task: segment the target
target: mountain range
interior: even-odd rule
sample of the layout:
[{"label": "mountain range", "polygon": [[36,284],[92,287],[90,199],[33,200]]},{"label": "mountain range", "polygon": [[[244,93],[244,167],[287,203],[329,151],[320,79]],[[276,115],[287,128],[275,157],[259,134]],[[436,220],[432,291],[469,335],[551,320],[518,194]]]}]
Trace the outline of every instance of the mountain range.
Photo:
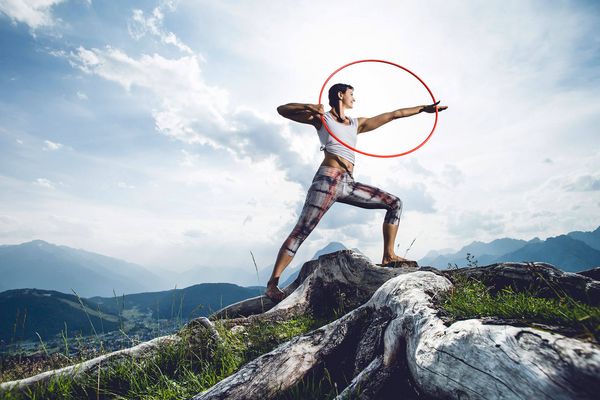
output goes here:
[{"label": "mountain range", "polygon": [[600,266],[600,226],[593,231],[589,232],[575,231],[566,234],[548,238],[542,241],[537,237],[528,241],[508,238],[497,239],[487,243],[476,241],[452,253],[441,254],[437,252],[431,252],[418,261],[419,265],[427,265],[442,269],[446,268],[450,265],[467,266],[467,253],[471,254],[480,266],[495,263],[511,261],[516,262],[533,261],[549,263],[567,272],[576,272]]},{"label": "mountain range", "polygon": [[51,244],[41,239],[16,245],[0,245],[0,291],[21,288],[32,288],[54,290],[65,293],[73,293],[73,289],[80,296],[85,297],[97,295],[112,296],[114,290],[117,295],[153,290],[164,290],[162,277],[141,266],[114,258],[95,253],[60,245]]},{"label": "mountain range", "polygon": [[262,294],[264,287],[243,287],[227,283],[204,283],[181,289],[173,289],[164,291],[139,293],[119,296],[83,298],[53,290],[33,289],[12,289],[0,293],[0,350],[6,344],[23,340],[37,340],[39,335],[42,340],[46,341],[66,330],[69,337],[80,334],[84,336],[123,329],[129,332],[138,332],[150,325],[155,326],[159,320],[173,321],[178,320],[185,322],[200,316],[206,316],[228,305]]},{"label": "mountain range", "polygon": [[[0,291],[25,288],[33,288],[57,291],[86,297],[97,296],[112,297],[116,295],[165,290],[169,288],[183,288],[202,283],[220,283],[225,282],[242,286],[264,286],[272,273],[273,264],[258,269],[258,277],[256,268],[230,268],[199,266],[180,272],[175,272],[158,269],[151,270],[139,265],[88,251],[50,243],[42,240],[34,240],[16,245],[0,245]],[[315,254],[313,258],[325,253],[347,248],[339,243],[333,242]],[[307,260],[299,260],[295,267],[288,266],[281,277],[281,281],[298,272],[301,265]]]},{"label": "mountain range", "polygon": [[[272,272],[273,264],[258,269],[250,268],[216,268],[199,266],[180,273],[149,269],[139,265],[88,251],[52,244],[39,239],[16,245],[0,245],[0,291],[27,288],[51,290],[87,297],[97,296],[112,297],[116,295],[163,291],[170,287],[188,287],[202,283],[227,283],[242,286],[263,286]],[[575,272],[600,266],[600,227],[590,232],[576,231],[542,240],[537,237],[527,241],[518,239],[506,238],[497,239],[487,243],[475,241],[454,252],[450,249],[432,250],[417,262],[421,265],[427,265],[442,269],[455,264],[461,266],[467,265],[467,253],[471,254],[480,266],[507,261],[537,261],[550,263],[566,271]],[[298,264],[285,269],[280,280],[280,286],[285,286],[295,278],[305,260],[299,260]],[[342,243],[332,242],[317,252],[311,259],[346,248]]]},{"label": "mountain range", "polygon": [[[228,275],[218,274],[216,269],[196,268],[175,276],[149,270],[138,265],[87,251],[53,244],[40,240],[25,243],[0,246],[0,291],[0,324],[0,342],[7,343],[11,340],[34,339],[38,334],[42,337],[56,335],[66,328],[72,333],[78,331],[84,335],[91,334],[91,330],[116,331],[125,323],[136,324],[148,319],[152,321],[179,319],[185,321],[198,316],[205,316],[227,305],[262,294],[264,285],[244,287],[232,283],[210,282],[198,283],[203,279],[224,279],[240,273],[241,269],[230,271]],[[450,249],[433,250],[417,262],[421,265],[428,265],[443,269],[454,264],[461,266],[467,265],[467,254],[471,254],[479,265],[508,261],[540,261],[552,264],[566,271],[576,272],[600,266],[600,227],[590,232],[576,231],[542,240],[537,237],[528,241],[508,238],[497,239],[487,243],[475,241],[455,252]],[[178,289],[164,290],[165,278],[180,280],[182,276],[197,283]],[[287,286],[299,274],[300,266],[286,268],[279,283],[281,287]],[[341,242],[331,242],[313,255],[311,259],[346,248]],[[261,280],[266,282],[272,270],[272,265],[259,269]],[[243,272],[256,279],[256,270]]]}]

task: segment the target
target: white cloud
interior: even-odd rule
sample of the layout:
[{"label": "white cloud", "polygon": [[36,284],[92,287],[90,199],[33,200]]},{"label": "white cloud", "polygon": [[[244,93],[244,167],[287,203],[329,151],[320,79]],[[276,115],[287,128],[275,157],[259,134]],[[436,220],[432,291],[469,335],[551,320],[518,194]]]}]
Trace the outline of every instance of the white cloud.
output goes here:
[{"label": "white cloud", "polygon": [[457,186],[460,184],[465,182],[465,175],[459,168],[454,165],[449,164],[445,164],[442,172],[442,176],[445,182],[447,182],[453,187]]},{"label": "white cloud", "polygon": [[63,144],[59,143],[56,143],[49,140],[44,140],[45,146],[43,149],[45,151],[53,151],[58,150],[63,147]]},{"label": "white cloud", "polygon": [[55,187],[54,183],[49,180],[45,178],[37,178],[34,182],[36,185],[47,188],[54,189]]},{"label": "white cloud", "polygon": [[192,55],[194,54],[193,50],[188,46],[179,40],[173,32],[167,31],[163,28],[164,16],[164,9],[174,10],[174,2],[164,2],[154,8],[150,16],[145,17],[143,10],[135,9],[132,12],[132,16],[127,23],[129,34],[133,39],[138,40],[142,38],[147,34],[159,37],[163,43],[173,45],[183,52]]},{"label": "white cloud", "polygon": [[206,236],[207,234],[204,230],[200,229],[189,229],[183,232],[184,237],[185,236],[193,238],[201,238]]},{"label": "white cloud", "polygon": [[[77,52],[71,52],[68,57],[71,64],[89,74],[94,74],[119,84],[129,91],[134,87],[149,90],[159,98],[159,107],[154,113],[157,127],[161,132],[187,143],[215,143],[208,139],[206,132],[214,128],[225,130],[234,130],[223,116],[228,104],[228,91],[205,83],[203,78],[197,56],[185,56],[178,59],[168,59],[158,54],[142,55],[138,60],[130,57],[122,51],[107,45],[104,49],[78,47]],[[201,128],[200,123],[210,124]]]},{"label": "white cloud", "polygon": [[468,211],[457,211],[457,212],[448,216],[448,229],[449,233],[459,236],[464,236],[466,231],[475,237],[480,236],[487,238],[496,236],[502,234],[504,229],[504,217],[500,214],[492,212]]},{"label": "white cloud", "polygon": [[5,238],[12,240],[19,239],[29,239],[34,237],[34,232],[33,228],[29,225],[25,224],[18,219],[8,215],[0,215],[0,237]]},{"label": "white cloud", "polygon": [[79,91],[76,92],[77,97],[81,100],[88,100],[88,96],[84,93]]},{"label": "white cloud", "polygon": [[600,175],[593,176],[591,175],[583,175],[577,177],[574,181],[567,183],[563,186],[567,191],[600,191]]},{"label": "white cloud", "polygon": [[136,187],[133,185],[127,184],[126,182],[120,181],[117,183],[117,187],[125,189],[133,189]]},{"label": "white cloud", "polygon": [[194,167],[198,161],[199,160],[199,156],[198,154],[194,154],[185,150],[186,149],[180,149],[181,153],[183,154],[183,158],[179,163],[180,166],[189,167]]},{"label": "white cloud", "polygon": [[57,234],[63,236],[93,237],[93,229],[88,223],[88,221],[64,215],[56,215],[50,214],[44,222],[47,222],[46,231],[49,235]]},{"label": "white cloud", "polygon": [[415,211],[423,213],[434,213],[437,211],[434,206],[435,201],[432,195],[428,191],[426,185],[420,182],[412,182],[410,186],[398,189],[397,193],[403,202],[403,213],[409,211]]},{"label": "white cloud", "polygon": [[[343,229],[344,231],[351,226],[365,224],[373,220],[377,220],[378,213],[380,215],[380,219],[382,222],[385,210],[367,209],[363,209],[358,207],[354,207],[347,204],[339,203],[334,203],[322,218],[317,226],[321,229]],[[297,216],[303,207],[303,202],[299,204]]]},{"label": "white cloud", "polygon": [[58,22],[52,14],[52,7],[65,1],[66,0],[0,0],[0,11],[10,17],[13,22],[19,22],[24,23],[34,30],[41,27],[53,26]]},{"label": "white cloud", "polygon": [[[274,121],[249,107],[239,106],[232,111],[229,106],[229,92],[225,89],[207,84],[202,75],[197,56],[186,56],[176,59],[169,59],[156,54],[151,56],[143,55],[137,60],[118,50],[106,45],[105,49],[87,49],[80,47],[69,55],[69,60],[72,65],[87,73],[96,75],[119,84],[131,92],[137,87],[149,91],[158,103],[152,114],[155,120],[155,127],[160,133],[188,144],[208,145],[216,149],[225,149],[238,158],[249,158],[256,163],[270,158],[287,172],[289,179],[306,185],[314,171],[306,170],[306,163],[298,153],[290,148],[288,128],[284,123]],[[184,163],[188,164],[192,163],[192,156],[186,152]]]},{"label": "white cloud", "polygon": [[405,168],[410,171],[418,175],[427,176],[433,176],[433,172],[430,170],[426,168],[415,158],[409,158],[405,164],[404,165]]}]

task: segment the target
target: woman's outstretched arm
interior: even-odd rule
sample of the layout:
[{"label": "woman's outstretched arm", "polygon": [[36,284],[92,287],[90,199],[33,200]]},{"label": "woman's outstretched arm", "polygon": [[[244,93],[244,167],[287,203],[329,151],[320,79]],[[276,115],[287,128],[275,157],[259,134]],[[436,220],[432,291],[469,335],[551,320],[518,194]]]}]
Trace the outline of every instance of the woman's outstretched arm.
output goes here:
[{"label": "woman's outstretched arm", "polygon": [[381,114],[371,118],[358,118],[358,134],[370,131],[375,129],[395,119],[406,117],[418,114],[422,112],[435,113],[435,108],[437,107],[438,112],[447,109],[447,106],[436,106],[441,101],[439,101],[434,104],[428,105],[423,105],[407,108],[403,108],[393,111]]}]

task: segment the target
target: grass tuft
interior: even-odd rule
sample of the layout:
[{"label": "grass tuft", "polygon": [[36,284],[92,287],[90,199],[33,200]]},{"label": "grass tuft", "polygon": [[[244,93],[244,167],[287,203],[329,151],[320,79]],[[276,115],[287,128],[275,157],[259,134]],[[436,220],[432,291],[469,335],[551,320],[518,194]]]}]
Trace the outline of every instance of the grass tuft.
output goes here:
[{"label": "grass tuft", "polygon": [[[447,292],[442,294],[437,302],[444,312],[448,314],[452,320],[488,317],[516,320],[537,329],[541,329],[541,324],[548,326],[548,330],[557,330],[562,333],[587,339],[597,343],[600,339],[600,307],[594,307],[581,302],[574,299],[549,282],[544,280],[554,292],[558,298],[549,298],[539,297],[536,292],[527,290],[517,291],[511,286],[504,288],[492,296],[485,284],[476,279],[457,274],[452,278],[455,280],[453,288]],[[477,266],[477,261],[468,255],[469,266]]]},{"label": "grass tuft", "polygon": [[[169,399],[177,399],[192,396],[207,389],[238,370],[241,366],[296,336],[317,328],[326,321],[314,319],[310,316],[304,315],[294,319],[274,323],[255,322],[232,332],[224,326],[224,321],[220,320],[213,322],[222,340],[216,342],[207,330],[196,332],[195,345],[190,345],[190,332],[183,328],[180,332],[182,340],[176,343],[166,344],[156,356],[140,359],[125,359],[111,365],[86,374],[76,380],[66,376],[53,378],[50,382],[36,387],[23,393],[5,393],[3,398],[11,400],[32,399],[120,399],[138,398],[148,400]],[[74,364],[83,360],[73,358],[65,360],[67,365],[69,361]]]}]

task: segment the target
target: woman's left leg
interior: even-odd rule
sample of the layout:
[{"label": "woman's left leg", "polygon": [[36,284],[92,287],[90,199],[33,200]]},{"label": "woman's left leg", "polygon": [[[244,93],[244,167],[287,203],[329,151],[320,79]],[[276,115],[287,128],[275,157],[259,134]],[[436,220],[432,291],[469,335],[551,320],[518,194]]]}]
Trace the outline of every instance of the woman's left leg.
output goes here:
[{"label": "woman's left leg", "polygon": [[403,208],[403,204],[400,198],[381,189],[363,183],[357,182],[347,174],[342,193],[337,200],[339,202],[369,209],[387,209],[382,229],[384,242],[383,250],[382,265],[392,261],[402,261],[407,259],[395,255],[394,244]]}]

